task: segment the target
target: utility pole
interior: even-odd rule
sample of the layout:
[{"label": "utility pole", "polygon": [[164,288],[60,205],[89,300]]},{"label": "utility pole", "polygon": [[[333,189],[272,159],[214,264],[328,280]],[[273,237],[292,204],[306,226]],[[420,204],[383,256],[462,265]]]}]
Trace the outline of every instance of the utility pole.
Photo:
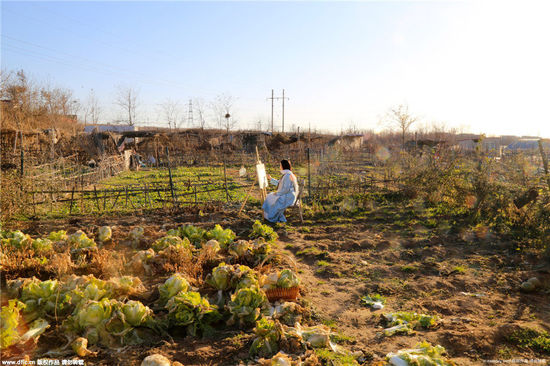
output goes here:
[{"label": "utility pole", "polygon": [[274,131],[274,121],[273,117],[274,113],[274,99],[275,99],[274,95],[274,91],[272,88],[271,97],[266,99],[271,99],[271,131],[272,135]]},{"label": "utility pole", "polygon": [[274,132],[274,117],[273,119],[274,111],[274,100],[277,100],[282,99],[282,132],[284,132],[284,115],[285,99],[289,99],[290,98],[285,98],[284,93],[285,95],[285,90],[283,89],[282,93],[282,97],[275,97],[274,94],[274,90],[272,89],[271,97],[266,99],[271,99],[271,129],[272,135]]}]

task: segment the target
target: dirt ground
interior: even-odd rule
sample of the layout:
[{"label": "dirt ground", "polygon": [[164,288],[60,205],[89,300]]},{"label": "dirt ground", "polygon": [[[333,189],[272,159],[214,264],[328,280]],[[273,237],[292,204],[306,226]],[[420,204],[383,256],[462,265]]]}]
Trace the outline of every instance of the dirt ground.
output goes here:
[{"label": "dirt ground", "polygon": [[[513,245],[490,235],[480,237],[445,233],[419,226],[411,234],[392,226],[392,211],[385,211],[357,218],[349,217],[341,220],[319,219],[300,224],[295,215],[290,215],[287,227],[278,228],[280,249],[294,256],[303,285],[302,296],[322,321],[348,337],[347,347],[353,350],[362,350],[372,364],[382,360],[387,353],[410,347],[423,340],[444,346],[457,365],[480,365],[484,360],[523,359],[544,359],[545,355],[511,344],[506,338],[519,326],[550,330],[550,294],[542,290],[528,294],[518,291],[519,285],[528,278],[537,276],[547,290],[550,284],[550,265],[530,256],[516,253]],[[228,330],[217,333],[216,338],[204,340],[175,336],[173,342],[153,340],[150,346],[128,347],[118,352],[102,349],[96,357],[88,358],[87,363],[95,365],[137,365],[149,354],[160,353],[185,365],[235,365],[248,356],[248,350],[252,337],[250,333]],[[252,209],[236,218],[237,207],[228,211],[208,214],[185,210],[181,213],[155,212],[132,217],[76,218],[64,220],[30,221],[10,224],[32,235],[41,234],[60,229],[81,229],[88,231],[99,225],[115,225],[114,236],[127,232],[132,226],[140,225],[159,237],[163,231],[187,223],[210,225],[218,223],[235,231],[238,236],[244,236],[254,219],[262,217],[259,209]],[[442,323],[435,329],[417,332],[413,335],[385,337],[380,335],[382,328],[381,313],[393,311],[412,311],[440,316]],[[379,293],[387,299],[384,310],[373,311],[361,304],[360,297],[370,293]],[[39,343],[52,346],[60,340],[50,330]]]}]

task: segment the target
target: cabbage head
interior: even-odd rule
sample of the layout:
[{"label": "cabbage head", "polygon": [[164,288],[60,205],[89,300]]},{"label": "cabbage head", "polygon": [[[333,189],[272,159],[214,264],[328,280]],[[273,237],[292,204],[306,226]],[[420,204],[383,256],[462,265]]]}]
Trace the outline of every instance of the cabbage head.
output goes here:
[{"label": "cabbage head", "polygon": [[97,327],[102,325],[110,319],[113,311],[113,306],[116,302],[116,300],[103,299],[99,301],[95,301],[91,300],[82,305],[78,311],[75,318],[78,328],[83,329],[93,327]]},{"label": "cabbage head", "polygon": [[124,315],[126,322],[131,326],[137,327],[142,325],[148,322],[151,318],[153,313],[151,309],[141,303],[142,302],[130,300],[123,305],[121,310]]},{"label": "cabbage head", "polygon": [[245,327],[253,325],[260,318],[262,310],[266,310],[269,303],[265,293],[257,287],[250,287],[248,288],[241,288],[232,295],[228,305],[229,312],[231,313],[231,317],[228,321],[228,325],[237,324],[241,327]]},{"label": "cabbage head", "polygon": [[233,286],[231,284],[233,273],[233,267],[222,262],[218,266],[213,269],[212,273],[208,275],[206,280],[208,284],[217,289],[224,291],[229,289]]},{"label": "cabbage head", "polygon": [[212,239],[208,241],[201,247],[208,249],[214,252],[215,253],[219,252],[221,249],[221,248],[217,240],[213,239]]},{"label": "cabbage head", "polygon": [[285,269],[280,272],[279,278],[277,282],[277,287],[282,288],[289,288],[299,286],[299,282],[300,283],[298,278],[294,272],[288,269]]},{"label": "cabbage head", "polygon": [[154,250],[158,252],[163,250],[171,246],[178,247],[190,248],[190,243],[188,239],[187,238],[183,239],[177,236],[166,236],[156,240],[151,246]]},{"label": "cabbage head", "polygon": [[25,304],[17,300],[9,300],[7,305],[1,307],[0,316],[0,348],[4,349],[12,345],[17,343],[19,339],[19,334],[17,330],[19,323],[20,311],[25,308]]},{"label": "cabbage head", "polygon": [[224,249],[231,243],[233,242],[236,237],[235,233],[230,229],[224,229],[217,223],[214,228],[207,232],[206,238],[211,239],[215,239],[219,242],[220,246]]},{"label": "cabbage head", "polygon": [[279,342],[283,333],[281,325],[272,320],[264,317],[257,321],[254,330],[256,336],[250,348],[249,352],[251,356],[265,357],[269,357],[279,351]]},{"label": "cabbage head", "polygon": [[182,274],[176,273],[166,280],[164,284],[163,284],[158,287],[160,296],[160,301],[163,305],[171,298],[180,292],[186,292],[189,288],[189,283]]},{"label": "cabbage head", "polygon": [[61,230],[57,231],[50,232],[49,236],[48,234],[48,239],[54,242],[64,241],[68,240],[68,236],[66,231],[64,230]]},{"label": "cabbage head", "polygon": [[207,333],[212,331],[211,324],[222,318],[215,305],[211,305],[207,299],[202,297],[198,292],[189,291],[179,293],[168,301],[165,307],[169,311],[168,316],[169,322],[171,326],[185,326],[189,335],[195,336],[201,333]]},{"label": "cabbage head", "polygon": [[78,248],[89,248],[96,247],[96,244],[94,240],[87,237],[87,236],[83,231],[79,230],[78,231],[70,235],[69,234],[68,241],[69,243],[75,245],[77,249]]},{"label": "cabbage head", "polygon": [[111,227],[107,226],[103,226],[99,228],[98,233],[98,238],[100,242],[105,242],[110,240],[112,236],[112,231]]},{"label": "cabbage head", "polygon": [[228,253],[233,256],[239,258],[241,258],[247,255],[251,249],[251,245],[248,241],[244,240],[239,240],[228,245]]},{"label": "cabbage head", "polygon": [[64,312],[70,304],[70,297],[66,294],[62,293],[57,280],[51,280],[41,281],[35,278],[23,285],[20,299],[25,305],[24,313],[27,314],[28,320],[34,319],[45,316],[47,314],[52,315]]}]

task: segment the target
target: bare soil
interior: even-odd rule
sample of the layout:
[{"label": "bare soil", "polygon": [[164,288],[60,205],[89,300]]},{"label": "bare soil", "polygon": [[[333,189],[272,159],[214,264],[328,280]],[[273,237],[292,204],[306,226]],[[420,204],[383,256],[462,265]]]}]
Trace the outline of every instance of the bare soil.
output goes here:
[{"label": "bare soil", "polygon": [[[422,227],[412,234],[392,226],[392,212],[359,218],[350,217],[337,220],[333,217],[300,224],[294,213],[286,227],[277,229],[280,237],[277,247],[295,256],[303,285],[302,298],[324,322],[350,338],[347,347],[354,350],[362,350],[373,364],[382,359],[387,353],[410,347],[423,340],[444,346],[453,360],[460,365],[479,365],[485,360],[520,358],[544,358],[548,356],[510,343],[507,338],[517,327],[532,327],[550,331],[550,296],[547,290],[550,286],[550,265],[532,256],[518,253],[513,244],[491,236],[463,239],[464,235],[442,233]],[[235,231],[238,236],[245,238],[254,219],[262,218],[260,209],[251,209],[237,219],[236,208],[225,211],[199,214],[190,209],[179,212],[154,212],[132,217],[82,217],[69,219],[17,222],[9,225],[33,235],[45,234],[53,230],[83,230],[91,234],[96,226],[114,225],[113,234],[115,241],[136,225],[145,226],[148,237],[161,236],[165,230],[187,223],[210,226],[218,223]],[[175,335],[172,341],[151,338],[151,344],[125,348],[119,351],[100,349],[98,355],[87,359],[89,365],[137,365],[149,354],[160,353],[185,365],[234,365],[247,358],[252,337],[249,333],[228,329],[218,332],[214,339],[198,339]],[[439,316],[442,322],[435,330],[417,331],[415,335],[385,337],[379,335],[382,330],[381,313],[393,311],[413,311]],[[63,336],[54,329],[44,334],[39,343],[37,352],[63,345]],[[387,299],[384,310],[374,311],[362,305],[359,298],[370,293],[379,293]],[[539,277],[543,289],[527,294],[519,291],[519,284],[531,277]],[[149,283],[163,281],[165,276],[143,281]]]}]

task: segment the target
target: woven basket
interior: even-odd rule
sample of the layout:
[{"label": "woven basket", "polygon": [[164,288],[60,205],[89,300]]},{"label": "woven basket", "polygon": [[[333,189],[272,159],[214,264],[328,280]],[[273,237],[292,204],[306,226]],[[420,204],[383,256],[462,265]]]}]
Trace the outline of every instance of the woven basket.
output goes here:
[{"label": "woven basket", "polygon": [[[270,302],[273,302],[281,300],[292,301],[296,300],[299,294],[300,288],[299,286],[288,288],[275,288],[266,290],[266,294]],[[297,265],[295,261],[289,256],[285,254],[279,253],[273,253],[264,259],[264,260],[259,266],[260,270],[264,266],[265,262],[277,256],[285,260],[290,264],[295,273],[297,273]]]},{"label": "woven basket", "polygon": [[268,298],[268,300],[271,302],[282,300],[292,301],[296,300],[299,294],[300,287],[298,286],[288,288],[276,288],[265,291]]}]

